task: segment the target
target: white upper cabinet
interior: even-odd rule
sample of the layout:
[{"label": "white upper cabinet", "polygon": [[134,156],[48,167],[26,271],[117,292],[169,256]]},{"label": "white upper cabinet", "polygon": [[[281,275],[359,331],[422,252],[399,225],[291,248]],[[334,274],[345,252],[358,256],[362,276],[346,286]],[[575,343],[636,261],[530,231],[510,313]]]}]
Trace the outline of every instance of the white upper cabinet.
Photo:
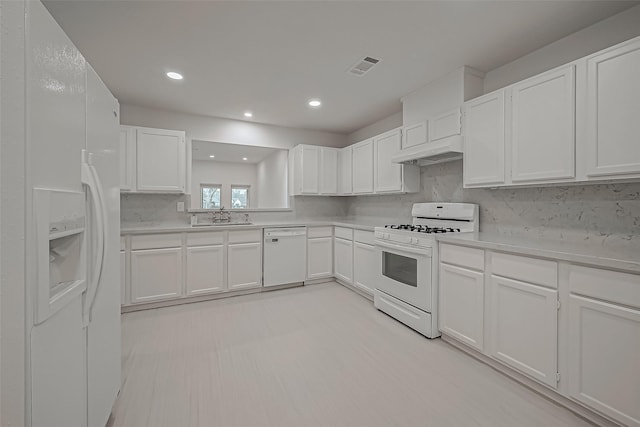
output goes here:
[{"label": "white upper cabinet", "polygon": [[171,193],[184,193],[186,178],[186,152],[185,131],[179,131],[128,126],[120,126],[120,181],[121,191]]},{"label": "white upper cabinet", "polygon": [[352,180],[352,147],[346,147],[339,150],[339,194],[348,195],[353,193]]},{"label": "white upper cabinet", "polygon": [[411,147],[428,142],[428,122],[426,120],[415,124],[404,126],[402,130],[402,149]]},{"label": "white upper cabinet", "polygon": [[402,164],[391,163],[391,156],[401,149],[401,129],[399,128],[374,137],[374,156],[375,166],[374,185],[376,193],[383,192],[397,192],[402,190]]},{"label": "white upper cabinet", "polygon": [[373,173],[374,165],[374,146],[373,139],[368,139],[352,146],[353,151],[352,156],[352,166],[353,177],[352,182],[354,194],[360,194],[373,193],[374,189],[374,177]]},{"label": "white upper cabinet", "polygon": [[573,179],[575,178],[575,64],[570,66],[542,74],[511,86],[511,109],[510,132],[511,162],[511,181],[518,184]]},{"label": "white upper cabinet", "polygon": [[629,175],[639,176],[640,170],[640,38],[636,38],[587,58],[587,102],[586,171],[587,179],[624,178]]},{"label": "white upper cabinet", "polygon": [[145,128],[138,128],[136,143],[136,182],[138,191],[170,192],[185,193],[186,161],[185,133],[181,131],[165,130]]},{"label": "white upper cabinet", "polygon": [[135,141],[136,135],[134,127],[126,126],[120,126],[119,139],[120,147],[120,169],[119,173],[120,177],[120,187],[121,191],[131,191],[135,190]]},{"label": "white upper cabinet", "polygon": [[505,90],[499,90],[465,103],[464,108],[464,138],[463,181],[465,187],[481,187],[505,184]]},{"label": "white upper cabinet", "polygon": [[338,193],[338,149],[334,148],[300,144],[290,150],[289,159],[290,195],[317,195],[321,194],[334,195]]},{"label": "white upper cabinet", "polygon": [[338,158],[339,150],[335,148],[321,147],[320,150],[320,189],[319,193],[322,194],[333,195],[338,194]]}]

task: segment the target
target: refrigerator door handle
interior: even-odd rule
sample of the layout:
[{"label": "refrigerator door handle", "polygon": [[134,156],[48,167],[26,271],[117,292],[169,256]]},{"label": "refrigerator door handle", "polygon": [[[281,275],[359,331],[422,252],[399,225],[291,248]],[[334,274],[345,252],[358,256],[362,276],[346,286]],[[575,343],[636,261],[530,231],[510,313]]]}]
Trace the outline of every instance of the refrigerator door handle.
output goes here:
[{"label": "refrigerator door handle", "polygon": [[94,208],[96,227],[97,251],[92,270],[91,279],[88,283],[85,295],[83,309],[83,323],[85,327],[91,322],[91,311],[97,294],[103,267],[105,250],[105,236],[106,232],[105,228],[104,211],[104,205],[100,185],[95,169],[91,164],[91,155],[87,156],[86,150],[83,150],[82,175],[82,183],[88,188]]}]

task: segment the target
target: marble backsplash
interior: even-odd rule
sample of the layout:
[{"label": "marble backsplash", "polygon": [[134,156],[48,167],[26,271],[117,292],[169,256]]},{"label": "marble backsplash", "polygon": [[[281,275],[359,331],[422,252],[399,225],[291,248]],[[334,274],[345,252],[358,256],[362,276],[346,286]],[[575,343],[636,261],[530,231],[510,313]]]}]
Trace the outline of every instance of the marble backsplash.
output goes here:
[{"label": "marble backsplash", "polygon": [[[294,197],[292,211],[278,212],[254,212],[249,214],[251,222],[265,222],[319,220],[338,218],[347,218],[368,223],[411,222],[411,204],[418,202],[436,201],[467,202],[480,204],[480,230],[521,237],[535,237],[620,247],[640,251],[640,183],[565,186],[559,187],[500,189],[462,189],[462,160],[428,167],[421,168],[421,192],[416,194],[373,196],[341,197],[322,197],[304,196]],[[183,200],[188,207],[188,196],[163,194],[123,194],[121,196],[121,222],[123,226],[189,224],[189,214],[176,212],[176,203]]]},{"label": "marble backsplash", "polygon": [[347,215],[355,217],[389,217],[395,212],[399,221],[411,221],[410,212],[413,203],[431,201],[476,203],[480,205],[480,230],[521,237],[533,237],[622,247],[631,250],[640,250],[640,183],[563,186],[559,187],[496,189],[462,189],[462,160],[421,168],[421,183],[422,189],[421,193],[393,196],[363,196],[348,198]]},{"label": "marble backsplash", "polygon": [[[185,202],[185,206],[189,206],[189,196],[174,194],[143,194],[139,193],[133,194],[121,193],[121,227],[131,227],[145,225],[150,227],[163,225],[168,226],[190,224],[190,214],[183,212],[176,212],[177,202]],[[345,217],[347,205],[345,199],[338,197],[303,196],[293,198],[292,206],[290,211],[274,212],[249,212],[250,222],[293,222],[309,220],[321,220]],[[242,212],[233,212],[232,216],[239,221],[244,220]]]}]

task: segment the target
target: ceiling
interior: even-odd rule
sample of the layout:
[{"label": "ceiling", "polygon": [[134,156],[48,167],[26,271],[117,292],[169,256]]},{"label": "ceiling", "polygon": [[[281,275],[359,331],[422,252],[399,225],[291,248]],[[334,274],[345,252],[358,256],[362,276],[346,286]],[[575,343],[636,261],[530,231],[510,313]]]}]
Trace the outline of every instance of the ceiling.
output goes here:
[{"label": "ceiling", "polygon": [[[256,164],[280,149],[268,148],[256,146],[249,146],[237,144],[233,144],[196,140],[192,140],[192,160],[201,160],[221,162],[243,163]],[[210,158],[209,155],[214,155],[214,158]],[[243,157],[248,159],[245,161],[242,160]]]},{"label": "ceiling", "polygon": [[[400,97],[462,65],[489,71],[591,24],[638,4],[630,1],[358,1],[178,1],[51,0],[43,2],[121,103],[299,128],[349,133],[401,110]],[[367,55],[381,60],[370,72],[361,77],[348,74],[346,70]],[[184,81],[171,81],[164,76],[170,69],[184,74]],[[315,110],[306,106],[309,98],[320,98],[324,104]],[[248,120],[242,114],[249,109],[254,117]]]}]

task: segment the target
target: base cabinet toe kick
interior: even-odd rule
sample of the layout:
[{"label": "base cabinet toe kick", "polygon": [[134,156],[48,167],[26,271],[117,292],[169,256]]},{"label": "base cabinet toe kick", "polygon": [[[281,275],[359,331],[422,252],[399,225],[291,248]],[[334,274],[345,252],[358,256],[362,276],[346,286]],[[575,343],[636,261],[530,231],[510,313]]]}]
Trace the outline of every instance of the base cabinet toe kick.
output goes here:
[{"label": "base cabinet toe kick", "polygon": [[619,425],[640,427],[640,275],[633,272],[608,270],[603,268],[466,246],[441,242],[440,246],[439,275],[439,328],[445,339],[544,394],[599,425]]}]

